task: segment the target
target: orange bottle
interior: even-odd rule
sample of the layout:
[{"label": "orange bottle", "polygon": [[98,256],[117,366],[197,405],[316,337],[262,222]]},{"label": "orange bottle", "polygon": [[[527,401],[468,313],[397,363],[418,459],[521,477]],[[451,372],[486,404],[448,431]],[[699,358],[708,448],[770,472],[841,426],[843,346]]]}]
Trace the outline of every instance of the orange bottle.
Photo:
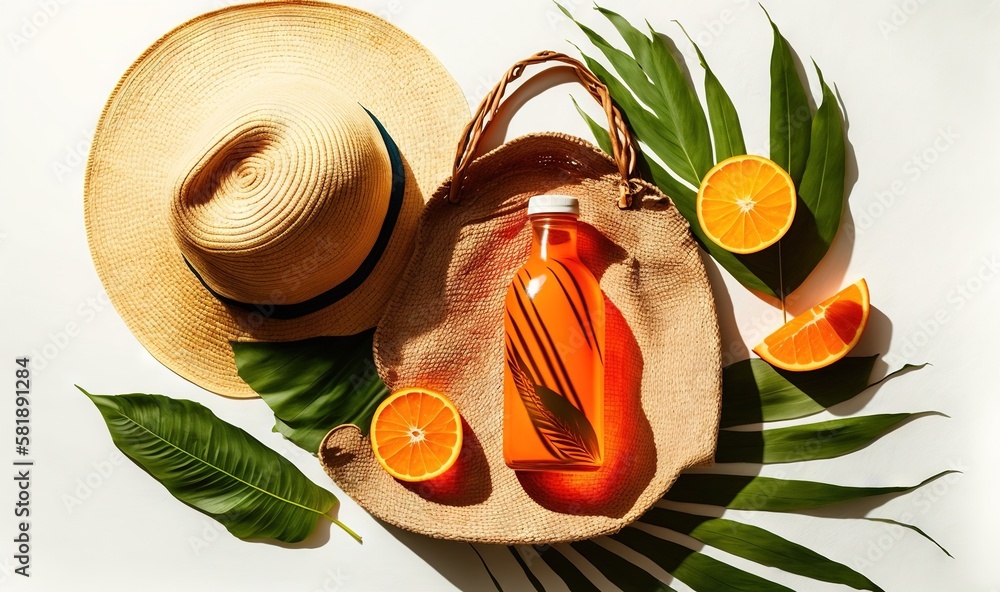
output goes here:
[{"label": "orange bottle", "polygon": [[506,465],[517,470],[549,470],[582,471],[599,469],[603,461],[604,399],[604,298],[597,280],[580,260],[577,251],[578,202],[576,198],[553,195],[538,195],[529,200],[528,215],[534,239],[529,259],[514,277],[505,296],[504,454]]}]

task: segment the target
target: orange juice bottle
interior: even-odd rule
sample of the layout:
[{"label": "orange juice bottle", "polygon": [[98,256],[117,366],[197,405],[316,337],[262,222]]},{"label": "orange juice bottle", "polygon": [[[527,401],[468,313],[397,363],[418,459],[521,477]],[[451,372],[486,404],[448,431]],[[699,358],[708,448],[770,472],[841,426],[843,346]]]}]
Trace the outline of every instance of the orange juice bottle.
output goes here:
[{"label": "orange juice bottle", "polygon": [[546,470],[584,471],[600,469],[603,459],[604,399],[604,299],[597,280],[580,260],[577,251],[578,202],[576,198],[556,195],[541,195],[530,198],[528,210],[533,237],[530,258],[514,277],[506,295],[505,308],[504,453],[506,465],[516,470]]}]

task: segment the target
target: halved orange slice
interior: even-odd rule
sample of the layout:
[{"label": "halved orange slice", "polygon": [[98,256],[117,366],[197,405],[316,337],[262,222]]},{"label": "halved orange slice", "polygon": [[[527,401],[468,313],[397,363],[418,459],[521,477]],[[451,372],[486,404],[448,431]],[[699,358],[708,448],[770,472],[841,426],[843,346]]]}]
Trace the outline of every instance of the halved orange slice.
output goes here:
[{"label": "halved orange slice", "polygon": [[443,474],[455,463],[461,450],[463,437],[460,415],[453,403],[441,394],[422,388],[407,388],[395,392],[379,405],[372,420],[371,437],[374,454],[379,463],[395,478],[411,482],[428,480]]},{"label": "halved orange slice", "polygon": [[793,181],[785,170],[769,159],[753,155],[742,155],[728,158],[714,166],[703,179],[696,198],[696,211],[699,223],[710,240],[730,252],[742,254],[757,252],[777,242],[789,229],[794,218],[796,207],[796,193]]},{"label": "halved orange slice", "polygon": [[830,298],[791,320],[767,337],[752,350],[766,361],[776,367],[792,371],[805,371],[818,369],[831,364],[844,357],[858,342],[866,326],[870,313],[869,291],[865,280],[861,279]]}]

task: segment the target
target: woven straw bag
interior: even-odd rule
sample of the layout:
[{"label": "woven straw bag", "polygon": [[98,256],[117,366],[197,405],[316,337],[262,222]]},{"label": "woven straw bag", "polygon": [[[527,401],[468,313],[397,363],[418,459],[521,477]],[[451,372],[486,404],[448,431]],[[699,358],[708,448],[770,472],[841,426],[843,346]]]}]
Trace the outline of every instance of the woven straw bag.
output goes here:
[{"label": "woven straw bag", "polygon": [[[683,469],[713,461],[720,411],[720,343],[713,297],[699,253],[685,220],[661,192],[641,180],[630,179],[635,157],[629,133],[603,85],[576,59],[546,51],[515,65],[483,102],[460,143],[453,177],[435,192],[421,219],[413,255],[374,338],[378,372],[392,390],[415,385],[443,392],[453,400],[464,419],[465,443],[457,465],[436,480],[414,484],[395,481],[376,462],[368,438],[352,425],[332,429],[320,447],[320,461],[338,486],[376,517],[405,529],[439,538],[485,543],[532,544],[577,540],[618,531],[641,515],[664,494]],[[531,241],[525,210],[529,197],[543,193],[566,194],[580,198],[580,256],[599,280],[606,297],[606,464],[595,473],[516,472],[505,466],[502,454],[503,350],[504,295],[511,278],[527,258]],[[507,84],[522,74],[525,66],[552,60],[569,64],[592,95],[602,103],[611,126],[614,160],[584,140],[561,134],[533,134],[516,139],[472,161],[481,132],[499,108]]]}]

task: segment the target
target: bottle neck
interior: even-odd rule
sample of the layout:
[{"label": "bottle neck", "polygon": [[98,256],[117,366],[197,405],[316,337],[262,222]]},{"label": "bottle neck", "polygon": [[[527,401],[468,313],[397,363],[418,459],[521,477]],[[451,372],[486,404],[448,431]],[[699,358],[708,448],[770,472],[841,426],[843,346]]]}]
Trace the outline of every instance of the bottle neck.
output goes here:
[{"label": "bottle neck", "polygon": [[577,249],[577,216],[569,214],[536,214],[529,217],[532,227],[533,240],[532,244],[531,257],[543,260],[556,259],[574,259],[578,258]]}]

